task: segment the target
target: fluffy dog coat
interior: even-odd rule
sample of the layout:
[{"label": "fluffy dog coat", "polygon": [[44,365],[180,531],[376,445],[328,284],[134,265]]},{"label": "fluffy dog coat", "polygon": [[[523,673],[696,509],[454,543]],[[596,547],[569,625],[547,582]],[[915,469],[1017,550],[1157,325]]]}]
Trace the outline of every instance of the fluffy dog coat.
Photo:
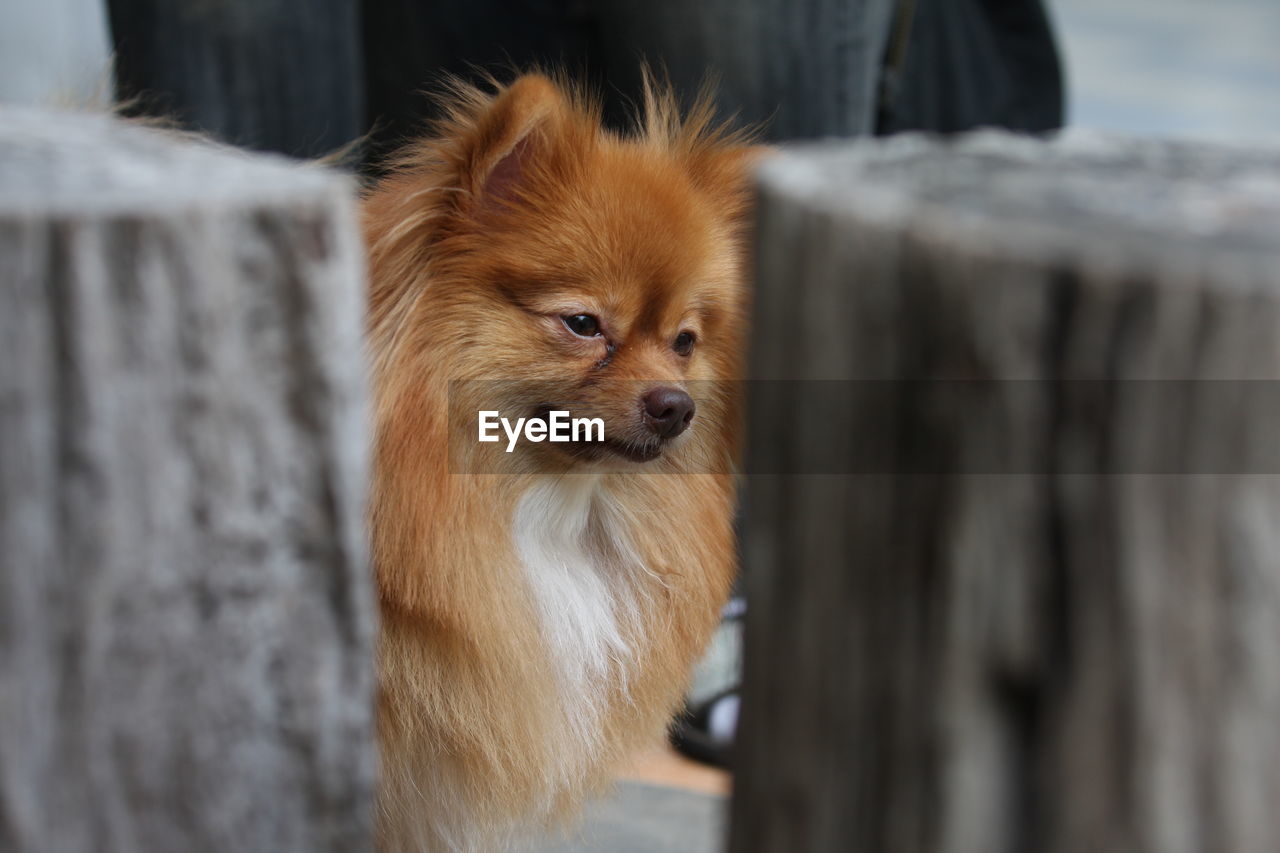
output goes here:
[{"label": "fluffy dog coat", "polygon": [[[374,368],[376,439],[371,525],[382,618],[378,723],[382,765],[377,834],[383,850],[497,850],[530,831],[567,817],[639,750],[659,741],[729,590],[735,559],[732,523],[739,408],[736,390],[744,329],[743,230],[748,199],[745,172],[752,148],[712,122],[705,104],[681,119],[670,95],[650,85],[639,127],[626,137],[602,130],[597,107],[542,75],[526,75],[491,94],[459,86],[435,135],[408,148],[401,161],[366,197],[364,211],[371,275],[369,332]],[[512,455],[474,440],[478,407],[524,416],[550,404],[604,418],[608,446],[525,445]],[[685,434],[661,443],[645,430],[639,394],[658,385],[688,391],[697,409]]]}]

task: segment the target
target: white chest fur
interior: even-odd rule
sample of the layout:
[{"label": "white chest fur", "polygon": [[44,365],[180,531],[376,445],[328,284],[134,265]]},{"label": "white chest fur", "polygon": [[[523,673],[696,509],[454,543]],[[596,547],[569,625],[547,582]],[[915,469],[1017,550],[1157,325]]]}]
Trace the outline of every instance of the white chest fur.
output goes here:
[{"label": "white chest fur", "polygon": [[629,544],[619,511],[597,475],[576,475],[540,481],[522,495],[513,518],[513,537],[541,623],[543,636],[557,674],[564,712],[570,717],[579,737],[590,738],[606,702],[611,684],[624,684],[644,600],[644,582],[647,575]]}]

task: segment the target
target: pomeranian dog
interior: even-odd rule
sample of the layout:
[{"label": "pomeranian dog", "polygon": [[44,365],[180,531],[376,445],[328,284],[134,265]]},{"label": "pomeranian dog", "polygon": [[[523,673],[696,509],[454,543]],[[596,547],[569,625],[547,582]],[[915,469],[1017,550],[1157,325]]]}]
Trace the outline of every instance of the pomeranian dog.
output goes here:
[{"label": "pomeranian dog", "polygon": [[[752,144],[715,122],[705,97],[683,118],[668,87],[648,83],[641,118],[630,135],[602,129],[599,108],[580,92],[540,74],[528,74],[490,92],[458,85],[434,136],[413,144],[365,198],[363,210],[371,273],[369,332],[374,371],[376,439],[370,530],[381,605],[378,728],[382,763],[377,834],[382,850],[496,851],[563,821],[635,755],[659,742],[728,593],[735,566],[733,473],[740,433],[738,396],[747,300],[744,269]],[[531,423],[560,410],[601,420],[604,441],[489,443],[478,441],[477,416],[482,409]]]}]

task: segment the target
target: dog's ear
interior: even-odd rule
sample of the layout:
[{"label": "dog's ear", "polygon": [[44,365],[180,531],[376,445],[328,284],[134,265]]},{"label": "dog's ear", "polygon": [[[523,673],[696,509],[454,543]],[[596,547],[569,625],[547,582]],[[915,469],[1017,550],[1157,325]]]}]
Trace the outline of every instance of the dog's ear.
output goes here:
[{"label": "dog's ear", "polygon": [[498,213],[527,194],[532,177],[551,168],[571,128],[576,126],[570,101],[551,80],[540,74],[527,74],[492,94],[459,80],[452,81],[444,117],[437,123],[434,136],[405,147],[392,172],[365,195],[362,210],[374,280],[384,283],[373,292],[371,300],[384,299],[390,284],[416,280],[423,256],[433,241],[467,223]]},{"label": "dog's ear", "polygon": [[533,169],[548,158],[559,127],[566,119],[567,105],[563,95],[552,81],[540,74],[526,74],[515,80],[478,112],[463,152],[462,181],[470,214],[477,215],[518,200]]},{"label": "dog's ear", "polygon": [[750,228],[754,193],[754,171],[759,163],[776,153],[776,149],[765,145],[750,143],[732,143],[725,145],[709,145],[689,153],[687,168],[694,184],[715,199],[717,209],[740,230]]},{"label": "dog's ear", "polygon": [[689,159],[689,171],[695,184],[711,192],[741,193],[750,191],[754,169],[761,161],[775,153],[776,149],[766,145],[746,143],[724,145],[713,145],[691,152]]}]

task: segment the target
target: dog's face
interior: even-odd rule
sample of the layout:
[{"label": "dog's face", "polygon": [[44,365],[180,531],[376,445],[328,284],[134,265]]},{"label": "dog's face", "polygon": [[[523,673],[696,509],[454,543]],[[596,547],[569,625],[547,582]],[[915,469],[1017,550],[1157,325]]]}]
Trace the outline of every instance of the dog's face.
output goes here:
[{"label": "dog's face", "polygon": [[456,152],[460,193],[444,198],[431,254],[433,291],[423,296],[424,321],[450,338],[456,378],[474,381],[463,411],[486,405],[509,417],[543,418],[554,409],[604,421],[604,442],[547,443],[526,448],[535,456],[586,465],[642,464],[682,454],[719,459],[722,453],[698,444],[732,445],[744,323],[743,224],[749,147],[677,136],[624,139],[602,132],[595,116],[576,108],[542,77],[517,80],[473,123],[474,140],[462,140]]},{"label": "dog's face", "polygon": [[690,427],[718,429],[716,397],[730,390],[715,385],[734,380],[742,324],[740,247],[716,199],[669,157],[615,143],[578,153],[584,158],[550,177],[528,170],[522,176],[533,190],[483,213],[471,262],[483,278],[472,294],[481,298],[477,309],[492,336],[482,345],[485,376],[516,381],[514,412],[537,416],[550,409],[604,420],[605,443],[547,445],[585,460],[607,459],[609,455],[643,463],[675,448]]}]

